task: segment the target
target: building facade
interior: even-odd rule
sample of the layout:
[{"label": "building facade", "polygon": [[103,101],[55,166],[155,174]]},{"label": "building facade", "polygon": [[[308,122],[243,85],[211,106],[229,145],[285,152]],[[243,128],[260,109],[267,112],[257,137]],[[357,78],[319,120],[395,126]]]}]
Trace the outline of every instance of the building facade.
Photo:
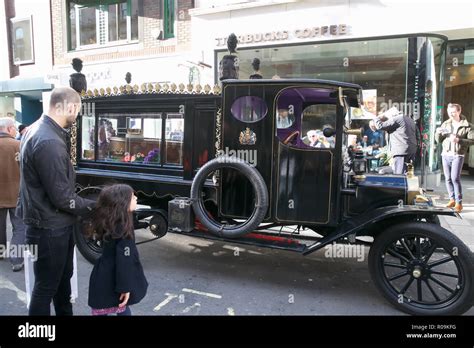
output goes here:
[{"label": "building facade", "polygon": [[[367,129],[370,116],[394,106],[414,116],[419,128],[422,147],[417,157],[416,167],[427,175],[423,179],[430,187],[439,184],[440,176],[439,149],[434,142],[432,134],[446,116],[445,105],[449,102],[458,102],[465,105],[466,114],[472,123],[472,83],[474,76],[470,63],[471,56],[469,42],[474,36],[474,8],[472,3],[467,1],[454,1],[450,3],[435,3],[422,0],[406,1],[350,1],[346,0],[324,1],[222,1],[202,0],[196,2],[196,8],[191,10],[193,35],[202,39],[193,41],[194,49],[202,52],[204,60],[211,61],[215,71],[205,76],[212,82],[218,82],[218,65],[223,56],[227,54],[226,41],[230,28],[239,38],[238,51],[240,78],[247,78],[254,73],[252,62],[257,57],[260,61],[260,74],[265,78],[290,78],[301,77],[342,81],[360,84],[364,88],[365,110],[360,116],[360,125]],[[448,70],[453,61],[457,64],[456,69]],[[213,37],[204,39],[209,32],[213,32]]]},{"label": "building facade", "polygon": [[5,0],[0,5],[0,40],[4,45],[0,55],[0,116],[8,116],[15,117],[17,122],[29,125],[40,116],[43,110],[43,97],[54,87],[44,81],[44,72],[52,69],[51,21],[50,10],[50,0],[29,1],[25,0]]},{"label": "building facade", "polygon": [[69,74],[74,73],[71,63],[73,58],[81,58],[84,66],[82,72],[86,77],[89,89],[125,85],[125,76],[128,71],[131,75],[131,84],[152,83],[170,81],[179,81],[187,84],[191,70],[198,65],[189,53],[191,48],[191,32],[189,10],[194,7],[194,0],[102,0],[98,1],[84,0],[52,0],[52,19],[54,68],[50,76],[56,85],[69,85]]}]

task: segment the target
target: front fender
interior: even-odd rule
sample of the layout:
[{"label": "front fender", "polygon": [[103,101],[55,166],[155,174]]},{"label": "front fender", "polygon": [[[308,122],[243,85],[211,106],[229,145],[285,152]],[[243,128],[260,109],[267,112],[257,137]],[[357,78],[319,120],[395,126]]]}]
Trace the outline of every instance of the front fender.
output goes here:
[{"label": "front fender", "polygon": [[349,219],[340,224],[335,230],[317,242],[311,245],[302,252],[304,256],[320,249],[326,245],[331,243],[343,237],[356,233],[361,230],[370,227],[372,224],[380,222],[384,220],[398,216],[416,215],[418,217],[441,215],[455,216],[461,218],[459,214],[448,208],[443,208],[409,205],[389,206],[378,208]]}]

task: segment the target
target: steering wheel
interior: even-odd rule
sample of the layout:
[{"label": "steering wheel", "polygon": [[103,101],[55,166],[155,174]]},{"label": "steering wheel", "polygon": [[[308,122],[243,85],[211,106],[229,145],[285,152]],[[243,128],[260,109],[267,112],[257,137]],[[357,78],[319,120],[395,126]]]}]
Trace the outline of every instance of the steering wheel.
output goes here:
[{"label": "steering wheel", "polygon": [[289,135],[287,137],[283,142],[283,144],[287,145],[289,143],[293,141],[295,137],[299,135],[299,131],[295,131],[293,132]]}]

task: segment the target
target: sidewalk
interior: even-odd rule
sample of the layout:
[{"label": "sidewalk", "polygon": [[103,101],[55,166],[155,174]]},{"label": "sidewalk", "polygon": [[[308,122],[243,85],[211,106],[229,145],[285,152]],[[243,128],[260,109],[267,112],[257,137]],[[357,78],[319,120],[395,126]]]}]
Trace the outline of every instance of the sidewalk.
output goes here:
[{"label": "sidewalk", "polygon": [[[460,214],[462,219],[446,216],[440,216],[441,225],[454,233],[470,247],[471,251],[474,251],[474,176],[470,176],[467,172],[463,172],[461,179],[463,190],[463,212]],[[440,206],[445,206],[449,200],[444,180],[442,180],[441,185],[436,188],[434,192],[430,192],[427,194],[433,198],[435,205]]]}]

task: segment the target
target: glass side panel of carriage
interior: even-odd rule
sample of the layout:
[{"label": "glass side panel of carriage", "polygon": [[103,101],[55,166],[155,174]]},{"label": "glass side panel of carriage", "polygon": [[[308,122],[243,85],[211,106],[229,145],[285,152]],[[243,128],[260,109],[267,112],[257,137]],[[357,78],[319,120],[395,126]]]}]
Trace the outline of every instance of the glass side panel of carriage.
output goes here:
[{"label": "glass side panel of carriage", "polygon": [[252,123],[257,122],[264,118],[268,112],[268,108],[265,102],[262,98],[255,96],[243,96],[236,99],[232,104],[231,109],[231,113],[233,117],[240,121],[247,123]]},{"label": "glass side panel of carriage", "polygon": [[330,91],[328,90],[313,88],[287,88],[279,95],[275,112],[277,131],[277,135],[281,142],[291,146],[308,149],[331,149],[335,147],[335,136],[325,137],[323,133],[325,128],[336,128],[336,109],[335,100],[329,96]]},{"label": "glass side panel of carriage", "polygon": [[[82,141],[83,147],[81,156],[82,160],[96,160],[102,162],[117,162],[138,165],[160,165],[165,164],[182,165],[182,152],[184,137],[184,114],[145,113],[137,114],[103,113],[97,118],[98,128],[96,133],[95,128],[95,117],[82,117]],[[95,156],[95,150],[97,146],[97,160]]]}]

